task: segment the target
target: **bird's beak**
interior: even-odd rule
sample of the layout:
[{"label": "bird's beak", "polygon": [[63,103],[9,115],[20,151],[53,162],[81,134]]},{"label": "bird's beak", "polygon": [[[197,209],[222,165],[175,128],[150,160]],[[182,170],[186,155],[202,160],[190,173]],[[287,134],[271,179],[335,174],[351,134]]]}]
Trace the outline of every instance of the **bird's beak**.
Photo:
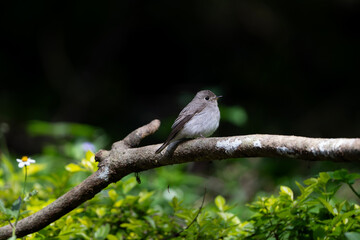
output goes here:
[{"label": "bird's beak", "polygon": [[215,100],[217,100],[222,97],[224,96],[217,96],[216,95]]}]

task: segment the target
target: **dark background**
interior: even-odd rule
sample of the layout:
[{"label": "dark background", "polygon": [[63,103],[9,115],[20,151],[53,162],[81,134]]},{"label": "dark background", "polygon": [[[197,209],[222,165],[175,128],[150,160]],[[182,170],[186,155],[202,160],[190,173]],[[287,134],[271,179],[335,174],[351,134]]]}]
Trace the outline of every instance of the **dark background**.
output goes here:
[{"label": "dark background", "polygon": [[[29,139],[25,132],[26,123],[32,119],[53,122],[63,121],[89,124],[102,128],[110,136],[111,142],[121,139],[132,130],[157,117],[170,125],[181,109],[198,90],[210,88],[223,97],[219,104],[225,106],[240,106],[246,110],[248,119],[245,125],[238,127],[223,121],[215,135],[221,136],[258,133],[284,134],[317,137],[360,137],[359,89],[358,85],[360,60],[359,0],[315,1],[308,0],[298,1],[275,0],[271,1],[231,1],[81,1],[71,2],[47,1],[13,1],[0,4],[0,32],[0,122],[6,123],[9,129],[5,135],[10,151],[36,153],[41,149],[34,139]],[[163,128],[148,141],[155,144],[163,141],[169,130]]]}]

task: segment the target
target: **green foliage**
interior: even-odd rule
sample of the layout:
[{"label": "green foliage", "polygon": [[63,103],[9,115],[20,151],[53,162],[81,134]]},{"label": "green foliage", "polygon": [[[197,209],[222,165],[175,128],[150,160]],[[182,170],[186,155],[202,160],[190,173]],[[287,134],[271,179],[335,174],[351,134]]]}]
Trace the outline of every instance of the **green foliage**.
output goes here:
[{"label": "green foliage", "polygon": [[[352,240],[360,238],[360,206],[350,201],[338,197],[339,189],[348,188],[359,198],[359,194],[354,187],[356,181],[360,179],[360,174],[350,173],[345,169],[329,172],[323,172],[300,183],[295,181],[294,187],[280,186],[278,195],[263,195],[244,206],[241,201],[230,205],[224,196],[207,194],[203,203],[204,193],[194,194],[195,187],[203,184],[202,178],[185,172],[185,164],[152,170],[156,174],[143,173],[139,175],[142,183],[138,184],[136,177],[131,175],[109,186],[93,198],[45,228],[28,236],[27,239],[100,239],[225,239],[337,239]],[[22,191],[24,173],[15,165],[16,161],[4,154],[1,155],[0,170],[0,226],[15,222],[20,210],[20,218],[24,218],[46,206],[76,185],[98,168],[92,151],[84,151],[80,139],[74,139],[59,146],[59,142],[45,147],[44,153],[34,158],[37,162],[28,167],[27,189],[22,204],[19,204],[19,197]],[[239,209],[245,210],[251,214],[239,214]]]},{"label": "green foliage", "polygon": [[248,205],[254,212],[254,216],[251,217],[249,221],[253,224],[253,232],[247,239],[351,239],[355,237],[360,230],[360,208],[357,204],[351,203],[345,200],[341,201],[336,200],[334,196],[337,191],[344,183],[348,184],[352,183],[359,178],[360,174],[349,174],[345,169],[333,172],[321,172],[317,178],[311,178],[304,181],[305,186],[296,183],[299,188],[301,193],[298,197],[294,199],[293,192],[290,188],[281,185],[279,196],[262,197]]},{"label": "green foliage", "polygon": [[[352,240],[358,237],[360,229],[360,206],[345,200],[339,201],[334,198],[335,193],[343,184],[353,184],[355,180],[359,179],[360,174],[350,174],[345,169],[333,172],[321,172],[318,177],[305,180],[304,185],[296,183],[300,191],[300,195],[295,197],[292,189],[282,185],[278,196],[260,197],[247,206],[253,211],[253,215],[248,219],[243,221],[231,211],[234,207],[227,204],[224,196],[218,196],[213,200],[215,204],[207,204],[207,206],[185,206],[176,196],[166,203],[173,209],[169,215],[158,206],[153,204],[155,191],[148,191],[144,189],[137,191],[138,185],[135,177],[131,176],[110,186],[94,198],[49,226],[31,235],[28,239],[47,239],[51,237],[58,239],[347,239]],[[66,172],[70,175],[87,170],[91,173],[97,169],[84,166],[93,166],[93,153],[87,152],[84,159],[77,163],[72,163],[65,166]],[[43,193],[50,189],[41,188],[36,190],[43,194],[29,194],[32,196],[22,214],[28,215],[48,204]],[[0,204],[2,225],[6,224],[15,217],[17,209],[17,200],[7,207],[6,197]],[[1,196],[9,196],[7,192],[2,188]]]},{"label": "green foliage", "polygon": [[90,138],[92,136],[96,133],[97,129],[91,126],[83,124],[71,123],[57,122],[59,123],[52,123],[41,121],[31,121],[27,126],[27,130],[30,135],[35,136],[51,136],[56,137],[77,136],[86,137]]},{"label": "green foliage", "polygon": [[239,127],[243,126],[246,122],[248,117],[246,111],[242,107],[236,106],[227,106],[221,105],[220,108],[221,116],[222,120],[228,121],[238,127]]}]

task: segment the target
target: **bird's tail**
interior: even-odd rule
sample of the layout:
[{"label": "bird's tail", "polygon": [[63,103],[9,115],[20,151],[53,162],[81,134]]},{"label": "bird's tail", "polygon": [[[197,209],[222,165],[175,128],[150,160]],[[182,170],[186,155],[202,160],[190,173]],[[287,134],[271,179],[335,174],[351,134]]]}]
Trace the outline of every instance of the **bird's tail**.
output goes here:
[{"label": "bird's tail", "polygon": [[155,151],[155,154],[159,154],[168,144],[167,140],[166,142],[163,143],[160,147],[160,148]]}]

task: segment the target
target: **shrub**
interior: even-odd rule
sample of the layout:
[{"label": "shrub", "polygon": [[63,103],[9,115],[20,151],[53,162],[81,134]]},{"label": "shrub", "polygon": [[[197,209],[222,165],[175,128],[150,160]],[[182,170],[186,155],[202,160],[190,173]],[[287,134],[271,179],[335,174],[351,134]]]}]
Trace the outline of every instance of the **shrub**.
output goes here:
[{"label": "shrub", "polygon": [[[296,182],[300,192],[299,196],[294,196],[293,190],[285,186],[281,186],[278,196],[262,196],[247,205],[254,214],[248,219],[241,219],[232,212],[233,206],[228,205],[224,197],[218,195],[214,200],[214,204],[204,204],[204,199],[196,206],[185,206],[181,199],[174,197],[165,203],[169,206],[154,203],[154,191],[150,191],[136,187],[138,183],[136,177],[130,176],[108,187],[92,199],[50,225],[36,233],[31,234],[28,239],[119,239],[272,239],[360,239],[360,209],[358,205],[346,200],[336,200],[335,194],[341,186],[346,185],[359,197],[353,186],[355,180],[360,179],[360,174],[348,173],[345,169],[332,172],[321,172],[318,176],[305,180],[303,184]],[[57,198],[63,192],[54,190],[59,187],[67,189],[79,183],[80,179],[75,176],[81,172],[90,173],[96,170],[93,153],[87,152],[86,156],[79,164],[71,163],[67,165],[59,184],[57,176],[38,176],[42,184],[32,182],[32,188],[36,190],[27,195],[21,211],[23,217],[37,211]],[[3,167],[0,171],[0,178],[8,181],[0,181],[0,195],[1,226],[14,221],[17,203],[16,193],[21,187],[20,174],[15,171],[8,159],[3,156]],[[33,175],[39,174],[42,165],[29,167],[29,173]],[[12,173],[5,178],[5,168]],[[170,207],[170,213],[163,209]]]}]

